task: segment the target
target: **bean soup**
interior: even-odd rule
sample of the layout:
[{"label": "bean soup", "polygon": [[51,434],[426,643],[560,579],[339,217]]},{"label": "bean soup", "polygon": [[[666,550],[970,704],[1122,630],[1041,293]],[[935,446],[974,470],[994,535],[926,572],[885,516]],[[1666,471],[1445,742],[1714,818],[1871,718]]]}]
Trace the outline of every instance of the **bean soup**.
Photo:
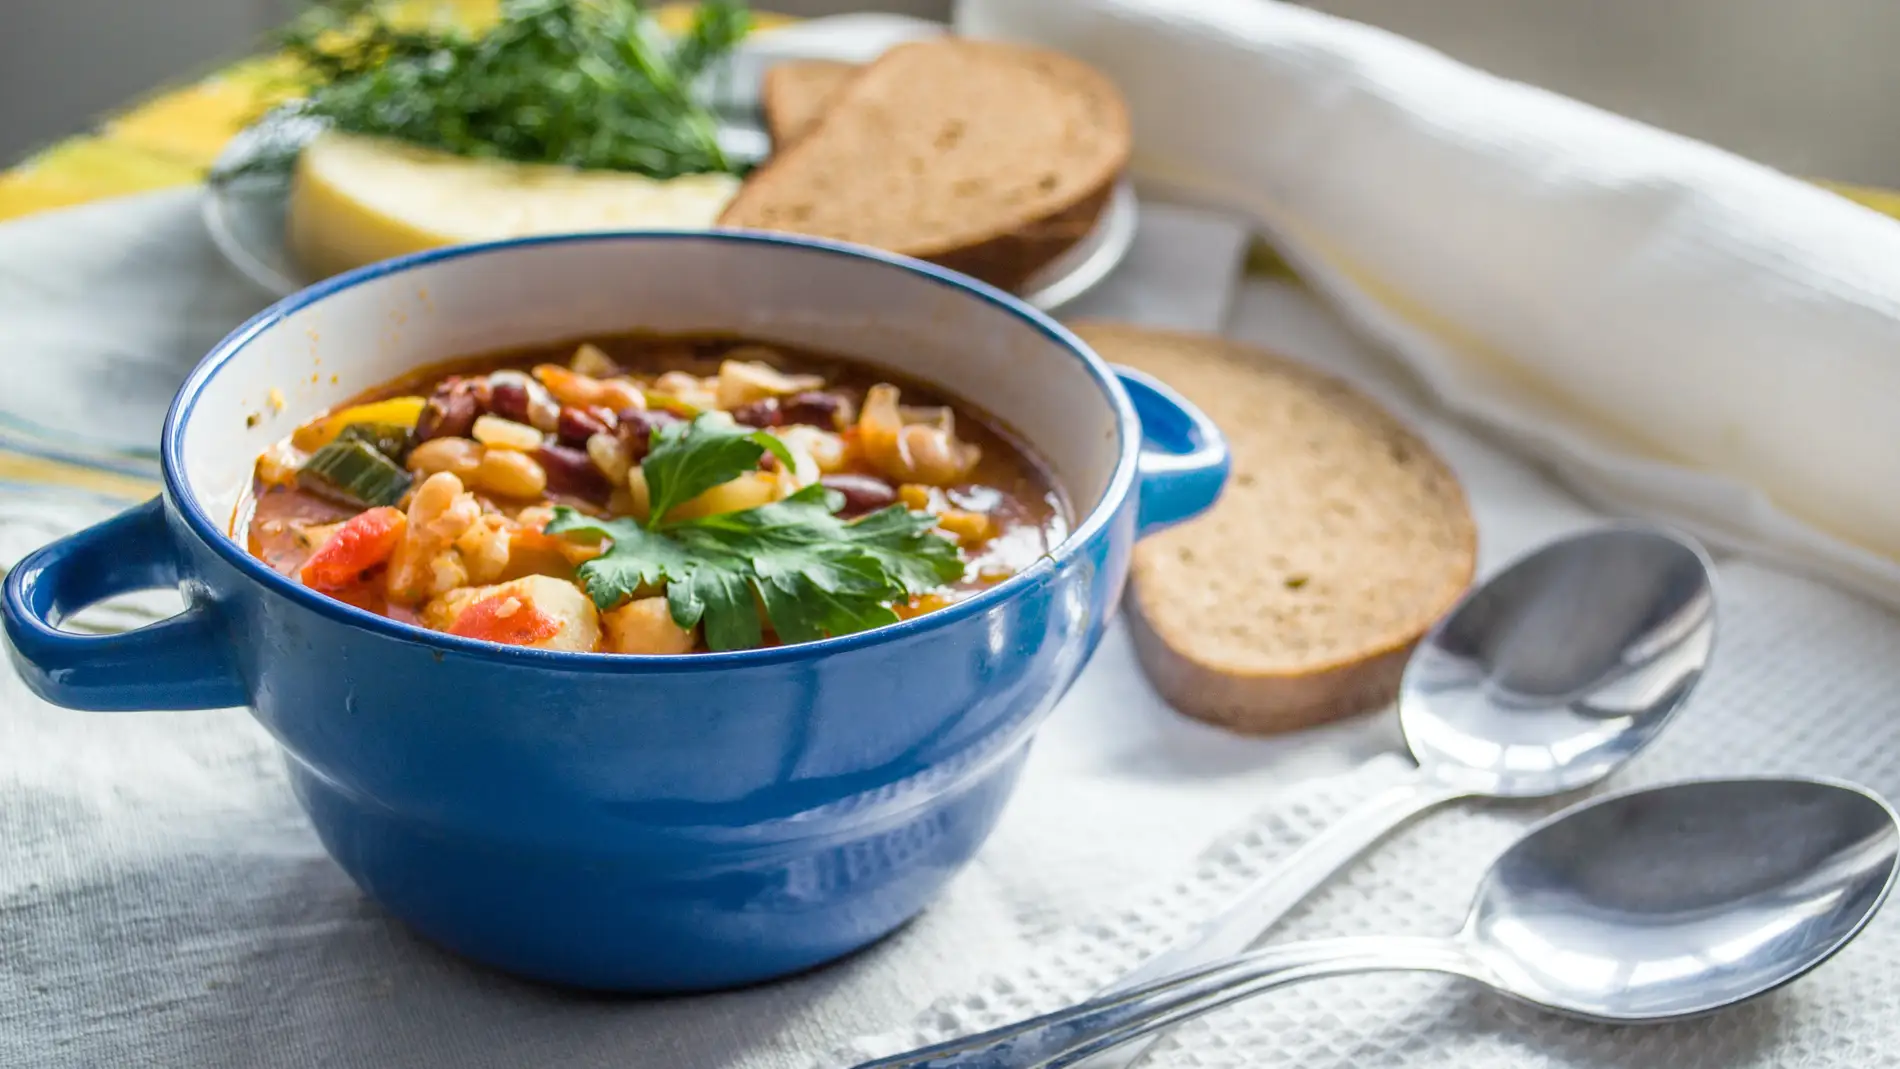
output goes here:
[{"label": "bean soup", "polygon": [[865,630],[952,604],[1029,566],[1067,536],[1070,510],[1038,462],[1007,431],[969,405],[845,359],[735,339],[627,335],[477,357],[405,377],[302,425],[257,459],[252,493],[240,507],[232,529],[255,556],[289,578],[359,608],[461,637],[545,649],[631,654],[677,654],[802,642]]}]

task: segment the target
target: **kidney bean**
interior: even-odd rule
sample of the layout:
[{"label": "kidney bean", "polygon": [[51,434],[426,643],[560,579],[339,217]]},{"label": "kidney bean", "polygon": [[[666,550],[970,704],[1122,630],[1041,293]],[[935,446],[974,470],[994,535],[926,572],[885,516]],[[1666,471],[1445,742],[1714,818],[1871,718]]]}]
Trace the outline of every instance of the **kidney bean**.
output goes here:
[{"label": "kidney bean", "polygon": [[493,414],[518,423],[531,425],[530,400],[526,387],[517,382],[503,380],[499,382],[490,382],[488,392],[488,408]]},{"label": "kidney bean", "polygon": [[607,480],[585,450],[562,445],[548,444],[535,449],[533,455],[547,475],[548,492],[597,501],[605,501],[612,489]]},{"label": "kidney bean", "polygon": [[730,413],[736,423],[761,428],[767,428],[779,426],[785,422],[779,400],[775,397],[768,397],[739,406]]},{"label": "kidney bean", "polygon": [[788,398],[778,405],[782,423],[815,425],[828,430],[842,430],[851,420],[850,404],[839,394],[821,391],[805,391]]},{"label": "kidney bean", "polygon": [[483,412],[478,383],[467,379],[453,378],[444,382],[426,402],[416,427],[415,440],[419,442],[439,438],[465,438],[470,435],[474,422]]},{"label": "kidney bean", "polygon": [[595,434],[611,432],[618,424],[617,416],[611,410],[597,407],[584,408],[573,406],[563,406],[560,410],[556,431],[558,437],[565,445],[584,446],[588,438]]},{"label": "kidney bean", "polygon": [[681,421],[679,417],[667,411],[656,409],[627,409],[618,413],[618,435],[628,446],[631,463],[638,464],[649,451],[653,433],[660,428]]},{"label": "kidney bean", "polygon": [[841,514],[847,516],[863,515],[896,502],[896,492],[887,482],[871,476],[841,473],[821,476],[820,485],[843,494],[845,501]]}]

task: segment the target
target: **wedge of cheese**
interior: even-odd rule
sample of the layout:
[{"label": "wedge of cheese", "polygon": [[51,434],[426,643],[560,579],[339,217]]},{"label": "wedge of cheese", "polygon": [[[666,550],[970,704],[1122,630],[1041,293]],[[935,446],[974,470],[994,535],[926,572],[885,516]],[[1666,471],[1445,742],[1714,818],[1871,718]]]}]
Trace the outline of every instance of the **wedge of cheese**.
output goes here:
[{"label": "wedge of cheese", "polygon": [[439,246],[539,234],[631,229],[691,229],[711,226],[739,188],[739,178],[722,173],[657,180],[629,173],[582,171],[561,167],[472,159],[387,140],[325,132],[302,151],[294,173],[287,215],[287,238],[293,255],[310,277],[324,277],[376,261]]}]

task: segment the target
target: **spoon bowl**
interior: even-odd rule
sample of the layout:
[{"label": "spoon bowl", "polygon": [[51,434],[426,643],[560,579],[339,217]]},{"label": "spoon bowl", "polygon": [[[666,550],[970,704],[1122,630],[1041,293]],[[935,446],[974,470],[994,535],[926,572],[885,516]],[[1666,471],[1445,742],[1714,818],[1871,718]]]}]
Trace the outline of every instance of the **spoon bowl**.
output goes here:
[{"label": "spoon bowl", "polygon": [[1568,792],[1597,782],[1654,739],[1686,700],[1711,656],[1716,631],[1712,568],[1701,548],[1658,528],[1614,524],[1560,539],[1519,560],[1469,594],[1420,642],[1404,673],[1399,704],[1401,727],[1412,754],[1428,778],[1468,793],[1500,797],[1540,797]]},{"label": "spoon bowl", "polygon": [[1495,861],[1481,884],[1465,925],[1450,938],[1346,938],[1280,945],[1099,998],[1051,1015],[859,1067],[1038,1069],[1069,1066],[1240,999],[1303,980],[1378,971],[1431,971],[1465,977],[1504,994],[1567,1016],[1615,1024],[1653,1023],[1707,1014],[1766,994],[1819,966],[1856,936],[1884,902],[1900,869],[1900,822],[1886,802],[1857,786],[1821,780],[1735,779],[1686,782],[1611,795],[1572,808],[1534,827]]},{"label": "spoon bowl", "polygon": [[1559,815],[1535,827],[1496,861],[1483,882],[1461,938],[1491,975],[1489,982],[1523,999],[1574,1017],[1621,1023],[1671,1019],[1707,1013],[1757,996],[1791,981],[1824,961],[1859,932],[1889,891],[1900,863],[1900,828],[1886,803],[1859,788],[1824,781],[1739,779],[1688,783],[1615,795]]}]

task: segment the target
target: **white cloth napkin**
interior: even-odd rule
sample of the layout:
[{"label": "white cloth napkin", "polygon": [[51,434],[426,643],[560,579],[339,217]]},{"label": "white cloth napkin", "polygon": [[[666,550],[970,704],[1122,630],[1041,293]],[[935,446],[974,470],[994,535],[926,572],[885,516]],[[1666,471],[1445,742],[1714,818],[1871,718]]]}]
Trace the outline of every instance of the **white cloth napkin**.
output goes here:
[{"label": "white cloth napkin", "polygon": [[1137,176],[1250,215],[1359,328],[1399,356],[1447,407],[1494,430],[1606,507],[1668,518],[1717,542],[1900,600],[1900,418],[1900,223],[1711,147],[1462,66],[1414,42],[1275,0],[960,0],[959,31],[1049,45],[1092,62],[1118,82],[1133,110]]}]

